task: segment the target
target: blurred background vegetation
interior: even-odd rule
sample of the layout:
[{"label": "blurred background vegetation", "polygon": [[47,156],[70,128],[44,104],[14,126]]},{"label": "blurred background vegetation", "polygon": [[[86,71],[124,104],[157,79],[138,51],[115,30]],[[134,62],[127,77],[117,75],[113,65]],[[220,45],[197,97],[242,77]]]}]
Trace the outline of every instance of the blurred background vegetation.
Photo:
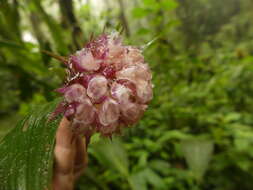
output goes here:
[{"label": "blurred background vegetation", "polygon": [[146,61],[152,66],[154,87],[154,98],[142,121],[136,126],[126,131],[123,136],[112,141],[99,141],[96,135],[89,149],[89,167],[77,184],[76,190],[88,189],[92,190],[127,189],[140,190],[153,189],[198,190],[249,190],[253,188],[253,73],[253,0],[247,0],[85,0],[0,0],[0,138],[2,138],[21,117],[27,114],[32,106],[53,100],[57,95],[53,90],[63,83],[64,70],[60,64],[40,51],[47,50],[65,56],[81,48],[93,33],[97,35],[105,29],[109,32],[123,25],[126,43],[141,46],[156,39],[145,51]]}]

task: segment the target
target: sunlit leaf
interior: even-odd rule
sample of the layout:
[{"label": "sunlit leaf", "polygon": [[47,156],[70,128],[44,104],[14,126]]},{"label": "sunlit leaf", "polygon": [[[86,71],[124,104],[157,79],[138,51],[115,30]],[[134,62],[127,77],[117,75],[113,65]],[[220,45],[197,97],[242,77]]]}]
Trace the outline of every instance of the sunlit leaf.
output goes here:
[{"label": "sunlit leaf", "polygon": [[161,1],[161,7],[166,10],[171,10],[175,9],[178,5],[178,3],[176,1],[172,0],[165,0]]},{"label": "sunlit leaf", "polygon": [[132,15],[136,18],[141,18],[145,17],[148,13],[148,11],[146,9],[138,7],[134,8],[132,11]]}]

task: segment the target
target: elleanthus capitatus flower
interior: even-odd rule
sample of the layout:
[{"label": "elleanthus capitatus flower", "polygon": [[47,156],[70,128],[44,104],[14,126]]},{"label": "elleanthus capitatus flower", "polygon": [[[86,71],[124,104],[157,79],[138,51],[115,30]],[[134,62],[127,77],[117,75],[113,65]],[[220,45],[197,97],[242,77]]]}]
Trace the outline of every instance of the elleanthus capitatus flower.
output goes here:
[{"label": "elleanthus capitatus flower", "polygon": [[152,98],[152,82],[151,84],[152,75],[148,65],[144,60],[141,49],[136,47],[123,45],[118,33],[113,33],[109,35],[103,34],[86,44],[84,48],[76,52],[65,61],[67,68],[67,76],[66,85],[56,90],[64,96],[64,101],[58,107],[56,112],[63,112],[66,117],[72,121],[72,127],[75,132],[89,136],[96,132],[98,132],[104,136],[110,136],[114,133],[120,132],[121,129],[137,123],[143,114]]}]

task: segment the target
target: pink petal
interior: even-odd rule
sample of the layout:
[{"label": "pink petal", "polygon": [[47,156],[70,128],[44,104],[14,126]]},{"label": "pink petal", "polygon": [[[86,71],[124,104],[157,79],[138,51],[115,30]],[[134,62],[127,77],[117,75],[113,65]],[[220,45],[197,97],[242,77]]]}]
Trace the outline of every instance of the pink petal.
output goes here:
[{"label": "pink petal", "polygon": [[71,56],[70,58],[70,62],[72,63],[74,68],[79,72],[91,71],[95,71],[99,69],[100,65],[100,61],[95,59],[92,54],[91,51],[86,50],[88,49],[83,49],[81,50],[76,52],[76,54]]},{"label": "pink petal", "polygon": [[137,49],[139,48],[130,47],[130,45],[127,49],[127,54],[125,60],[128,64],[143,63],[144,63],[144,58],[142,54],[141,50]]},{"label": "pink petal", "polygon": [[71,103],[72,102],[81,102],[87,97],[86,94],[86,90],[82,85],[78,84],[72,84],[72,85],[67,88],[69,89],[65,92],[64,96],[67,102]]},{"label": "pink petal", "polygon": [[108,46],[109,50],[108,57],[110,58],[117,57],[121,56],[124,52],[125,49],[124,48],[121,44],[116,44],[112,41],[113,42],[109,42]]},{"label": "pink petal", "polygon": [[107,79],[103,76],[98,75],[94,77],[89,81],[87,90],[87,94],[92,100],[96,101],[100,100],[103,96],[106,96],[108,87],[107,88],[108,83]]},{"label": "pink petal", "polygon": [[136,72],[135,74],[138,79],[146,80],[150,80],[152,79],[152,75],[150,70],[147,64],[139,64],[135,67],[138,67],[136,68]]},{"label": "pink petal", "polygon": [[88,84],[93,77],[96,77],[94,76],[96,75],[92,74],[87,75],[89,74],[86,75],[79,78],[80,85],[81,84],[86,88],[88,88]]},{"label": "pink petal", "polygon": [[82,68],[87,71],[94,71],[98,70],[100,66],[100,62],[94,58],[91,52],[90,51],[86,51],[88,52],[85,52],[85,54],[80,56],[80,63],[79,63]]},{"label": "pink petal", "polygon": [[76,108],[74,104],[70,104],[67,108],[64,114],[67,118],[72,117],[70,116],[74,115]]},{"label": "pink petal", "polygon": [[144,64],[137,64],[139,65],[134,65],[127,67],[116,73],[116,77],[119,79],[127,79],[132,81],[141,80],[151,80],[152,76],[150,71],[148,67],[148,65]]},{"label": "pink petal", "polygon": [[101,126],[99,129],[100,132],[105,136],[110,135],[115,132],[118,128],[119,124],[120,123],[117,122],[113,123],[107,126]]},{"label": "pink petal", "polygon": [[137,80],[136,79],[135,75],[136,71],[136,68],[134,67],[130,67],[126,68],[117,72],[116,73],[116,78],[119,79],[127,79],[133,81]]},{"label": "pink petal", "polygon": [[57,92],[63,94],[68,90],[68,86],[64,86],[64,87],[59,88],[55,90]]},{"label": "pink petal", "polygon": [[88,44],[88,49],[90,49],[94,57],[98,59],[105,59],[106,55],[107,57],[108,49],[107,45],[108,41],[108,36],[106,35],[102,35],[97,38],[97,39],[93,41]]},{"label": "pink petal", "polygon": [[137,97],[139,101],[139,102],[143,103],[147,103],[148,102],[152,99],[153,95],[152,86],[149,82],[142,80],[141,80],[137,82],[136,87],[136,91]]},{"label": "pink petal", "polygon": [[125,123],[128,124],[133,124],[137,122],[139,120],[143,113],[145,109],[146,108],[141,105],[134,103],[127,103],[129,104],[120,105],[120,109],[122,114],[122,118]]},{"label": "pink petal", "polygon": [[84,72],[85,70],[80,64],[80,56],[78,55],[72,55],[70,58],[70,62],[71,62],[74,68],[77,72]]},{"label": "pink petal", "polygon": [[126,87],[130,89],[135,96],[136,94],[136,84],[134,82],[127,79],[119,79],[115,81],[120,84],[121,84]]},{"label": "pink petal", "polygon": [[111,87],[111,94],[113,98],[117,100],[117,102],[121,104],[125,104],[129,102],[130,102],[130,96],[132,95],[132,91],[130,89],[123,85],[116,82],[114,82]]},{"label": "pink petal", "polygon": [[111,124],[116,122],[118,119],[120,114],[119,107],[118,103],[112,99],[108,98],[109,99],[105,100],[99,110],[99,116],[98,114],[99,121],[103,126],[107,126]]},{"label": "pink petal", "polygon": [[95,118],[96,111],[91,102],[89,99],[85,99],[85,101],[78,105],[76,109],[76,113],[75,118],[76,122],[79,122],[85,125],[90,125],[88,124],[94,123],[92,122],[96,119]]}]

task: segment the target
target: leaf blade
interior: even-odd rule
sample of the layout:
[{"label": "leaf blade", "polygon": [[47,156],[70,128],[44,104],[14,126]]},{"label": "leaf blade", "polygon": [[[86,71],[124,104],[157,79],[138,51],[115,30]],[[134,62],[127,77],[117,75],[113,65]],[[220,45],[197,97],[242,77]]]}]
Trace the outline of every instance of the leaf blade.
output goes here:
[{"label": "leaf blade", "polygon": [[53,121],[48,122],[48,117],[60,100],[57,100],[52,103],[49,103],[35,111],[17,124],[17,126],[9,133],[4,137],[0,143],[0,155],[4,155],[0,159],[0,178],[1,190],[20,189],[20,190],[45,189],[50,189],[49,185],[52,177],[53,157],[53,152],[55,139],[55,135],[60,118]]}]

